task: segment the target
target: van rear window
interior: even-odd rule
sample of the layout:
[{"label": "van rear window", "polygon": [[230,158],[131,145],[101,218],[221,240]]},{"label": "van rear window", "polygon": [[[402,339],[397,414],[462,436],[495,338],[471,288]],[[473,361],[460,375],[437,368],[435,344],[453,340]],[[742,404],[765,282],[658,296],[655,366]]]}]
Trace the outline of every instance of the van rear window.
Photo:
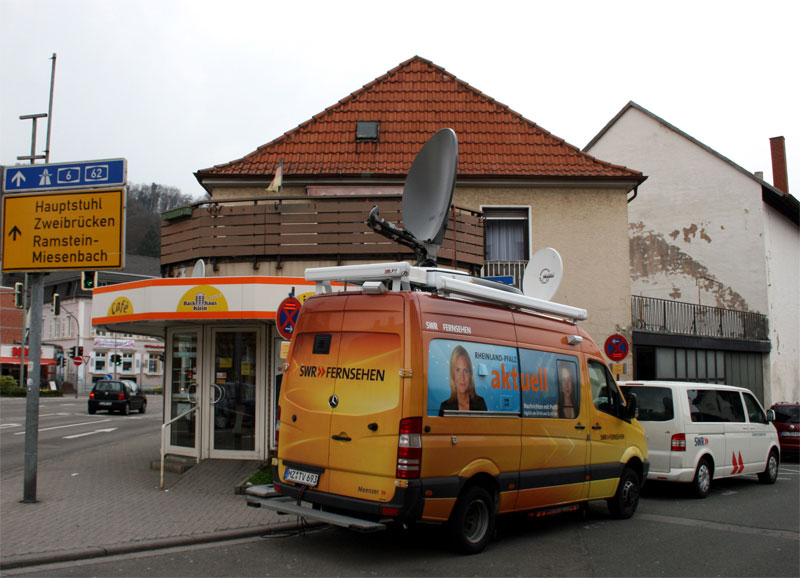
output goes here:
[{"label": "van rear window", "polygon": [[668,421],[674,419],[674,403],[671,389],[662,387],[625,386],[621,386],[622,391],[627,398],[630,393],[636,394],[638,399],[638,421]]}]

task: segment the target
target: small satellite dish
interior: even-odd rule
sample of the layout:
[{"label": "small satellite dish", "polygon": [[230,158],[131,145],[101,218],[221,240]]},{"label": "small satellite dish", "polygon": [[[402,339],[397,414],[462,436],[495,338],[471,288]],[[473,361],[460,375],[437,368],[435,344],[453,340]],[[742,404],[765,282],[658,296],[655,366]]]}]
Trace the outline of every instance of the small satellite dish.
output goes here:
[{"label": "small satellite dish", "polygon": [[193,268],[191,277],[205,277],[205,263],[203,259],[198,259]]},{"label": "small satellite dish", "polygon": [[549,301],[557,291],[563,277],[563,264],[560,254],[553,248],[544,248],[537,251],[527,266],[523,276],[522,287],[524,295]]},{"label": "small satellite dish", "polygon": [[399,227],[378,217],[378,206],[373,208],[367,221],[374,231],[395,241],[413,249],[417,257],[417,265],[426,266],[435,266],[437,253],[443,241],[454,190],[457,172],[458,144],[455,132],[448,128],[439,130],[425,143],[413,162],[405,181],[402,208],[404,228]]}]

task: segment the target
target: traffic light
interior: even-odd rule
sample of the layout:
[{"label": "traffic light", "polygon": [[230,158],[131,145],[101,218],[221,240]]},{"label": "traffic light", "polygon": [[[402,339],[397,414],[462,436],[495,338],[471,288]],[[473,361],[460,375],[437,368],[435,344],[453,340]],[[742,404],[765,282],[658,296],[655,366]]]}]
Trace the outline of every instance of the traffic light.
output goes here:
[{"label": "traffic light", "polygon": [[81,275],[81,288],[86,291],[92,291],[97,285],[98,274],[97,271],[83,271]]},{"label": "traffic light", "polygon": [[116,366],[122,365],[121,364],[122,360],[122,356],[119,354],[112,354],[111,359],[112,363]]},{"label": "traffic light", "polygon": [[14,286],[14,307],[20,309],[24,307],[24,284],[21,282],[16,282]]},{"label": "traffic light", "polygon": [[59,316],[61,311],[61,301],[60,294],[54,292],[53,296],[53,300],[52,304],[54,316]]},{"label": "traffic light", "polygon": [[70,359],[74,359],[75,357],[76,352],[76,348],[75,346],[71,346],[68,351],[68,355]]},{"label": "traffic light", "polygon": [[78,346],[77,349],[77,353],[78,357],[83,357],[84,346]]}]

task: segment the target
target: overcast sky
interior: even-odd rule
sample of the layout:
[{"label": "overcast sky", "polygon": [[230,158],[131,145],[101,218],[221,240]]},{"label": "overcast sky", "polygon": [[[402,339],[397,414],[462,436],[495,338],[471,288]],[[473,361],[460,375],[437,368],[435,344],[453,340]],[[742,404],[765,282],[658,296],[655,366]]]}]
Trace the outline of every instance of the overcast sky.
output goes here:
[{"label": "overcast sky", "polygon": [[[400,1],[110,0],[0,0],[0,165],[15,165],[17,156],[30,154],[31,124],[18,116],[48,111],[51,55],[57,53],[50,163],[126,157],[129,183],[161,183],[198,197],[203,194],[193,172],[241,157],[293,128],[414,55],[425,58],[580,149],[631,99],[749,171],[763,171],[765,180],[772,182],[769,137],[786,137],[790,192],[800,197],[800,117],[798,76],[800,1],[607,1],[404,0]],[[37,154],[45,149],[45,122],[38,132]]]}]

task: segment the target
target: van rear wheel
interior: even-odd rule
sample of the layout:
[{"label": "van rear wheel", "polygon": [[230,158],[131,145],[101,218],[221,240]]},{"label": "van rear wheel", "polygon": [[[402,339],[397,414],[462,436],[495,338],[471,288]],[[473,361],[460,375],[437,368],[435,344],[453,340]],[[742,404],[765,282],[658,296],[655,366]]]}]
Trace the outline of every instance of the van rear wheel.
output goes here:
[{"label": "van rear wheel", "polygon": [[637,508],[640,494],[641,486],[638,474],[631,467],[626,467],[620,479],[616,494],[611,498],[607,502],[610,513],[614,518],[625,519],[632,517]]},{"label": "van rear wheel", "polygon": [[707,458],[703,458],[698,465],[692,484],[693,494],[698,498],[704,498],[708,495],[710,491],[713,473],[711,464]]},{"label": "van rear wheel", "polygon": [[490,541],[493,533],[495,520],[495,508],[494,501],[487,490],[479,486],[472,486],[466,490],[458,500],[448,523],[451,536],[454,545],[457,550],[466,554],[476,554],[482,551]]}]

